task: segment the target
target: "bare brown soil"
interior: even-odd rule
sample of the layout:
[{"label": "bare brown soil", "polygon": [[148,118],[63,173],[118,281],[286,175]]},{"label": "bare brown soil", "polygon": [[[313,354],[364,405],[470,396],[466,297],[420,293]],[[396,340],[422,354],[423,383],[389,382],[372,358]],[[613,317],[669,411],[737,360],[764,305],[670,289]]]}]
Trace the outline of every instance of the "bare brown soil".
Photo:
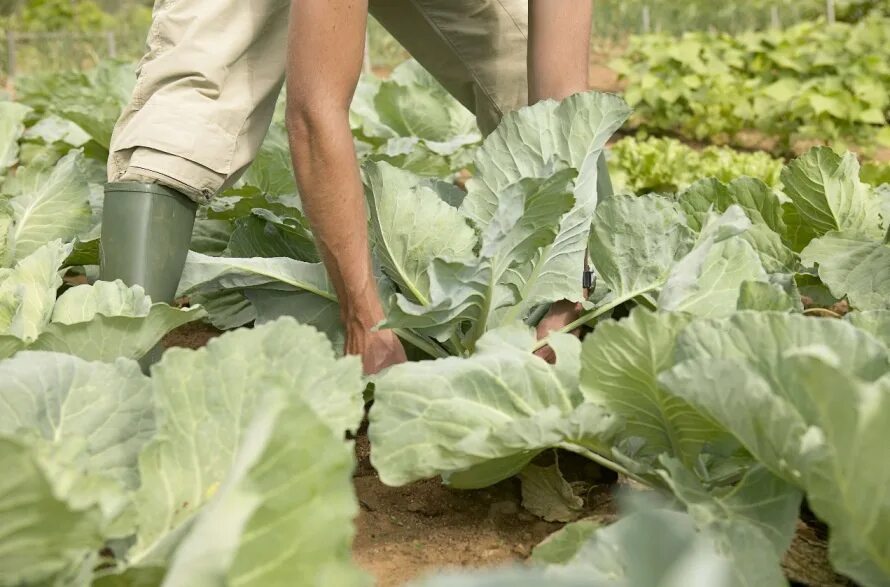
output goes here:
[{"label": "bare brown soil", "polygon": [[215,337],[223,333],[208,323],[197,321],[182,326],[172,331],[166,335],[162,341],[163,348],[182,347],[196,349],[200,348],[206,345],[208,341]]},{"label": "bare brown soil", "polygon": [[[510,480],[484,490],[464,491],[448,489],[437,479],[418,482],[399,488],[388,487],[381,482],[370,463],[370,448],[366,436],[360,435],[356,442],[357,467],[353,478],[360,506],[354,548],[355,562],[375,577],[380,587],[397,586],[434,570],[451,567],[486,567],[526,559],[533,547],[562,525],[543,521],[522,509],[518,481]],[[174,330],[163,341],[165,347],[200,348],[221,332],[207,324],[196,321]],[[615,510],[609,485],[594,487],[587,496],[588,509],[583,514],[605,522],[614,520]]]},{"label": "bare brown soil", "polygon": [[[464,491],[450,489],[436,479],[417,482],[401,487],[388,487],[380,481],[370,462],[370,447],[366,435],[360,434],[356,441],[356,465],[354,483],[360,507],[353,549],[355,562],[372,575],[379,587],[395,587],[434,571],[449,568],[484,568],[526,560],[535,545],[563,525],[544,521],[522,509],[519,483],[515,478],[482,490]],[[799,584],[826,587],[844,586],[852,584],[833,572],[827,562],[826,534],[822,526],[801,521],[794,543],[782,563],[787,575]],[[583,517],[610,524],[617,516],[613,485],[607,477],[586,493]],[[165,347],[200,348],[221,332],[207,324],[198,321],[173,330],[163,341]],[[590,471],[562,460],[565,475],[582,474],[590,478]]]},{"label": "bare brown soil", "polygon": [[[510,480],[483,490],[463,491],[449,489],[436,479],[418,482],[399,488],[388,487],[381,483],[369,462],[369,447],[366,437],[359,437],[357,443],[358,466],[355,475],[355,484],[361,509],[357,522],[357,534],[354,544],[354,556],[357,563],[374,576],[381,587],[397,586],[435,570],[446,568],[469,567],[476,568],[500,565],[525,559],[535,545],[562,525],[540,520],[522,509],[518,481]],[[591,515],[605,517],[614,513],[608,488],[603,486]]]}]

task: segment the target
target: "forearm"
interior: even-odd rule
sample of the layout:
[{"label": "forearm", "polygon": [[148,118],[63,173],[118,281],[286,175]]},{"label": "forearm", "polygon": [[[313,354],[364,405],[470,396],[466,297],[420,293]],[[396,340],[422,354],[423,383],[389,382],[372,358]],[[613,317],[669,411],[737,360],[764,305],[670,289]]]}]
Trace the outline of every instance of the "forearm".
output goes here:
[{"label": "forearm", "polygon": [[296,0],[292,3],[289,54],[287,73],[287,125],[296,178],[304,208],[319,247],[323,260],[340,302],[341,312],[347,327],[370,328],[383,317],[370,262],[364,199],[348,117],[350,102],[361,70],[367,5],[353,0],[330,0],[326,2],[308,2]]},{"label": "forearm", "polygon": [[336,112],[313,120],[294,120],[297,116],[292,116],[289,123],[294,166],[305,213],[309,221],[329,276],[340,301],[341,315],[348,326],[370,328],[383,318],[369,255],[366,212],[352,137],[347,118]]},{"label": "forearm", "polygon": [[589,89],[589,51],[593,5],[592,0],[529,0],[529,10],[530,24],[528,57],[529,87],[529,102],[534,103],[546,98],[560,99]]}]

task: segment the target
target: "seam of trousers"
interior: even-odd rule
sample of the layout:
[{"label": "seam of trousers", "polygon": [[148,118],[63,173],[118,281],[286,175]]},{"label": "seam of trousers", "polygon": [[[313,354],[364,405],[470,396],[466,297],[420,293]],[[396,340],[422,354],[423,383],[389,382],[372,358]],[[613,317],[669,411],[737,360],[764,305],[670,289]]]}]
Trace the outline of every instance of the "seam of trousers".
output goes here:
[{"label": "seam of trousers", "polygon": [[[435,31],[438,36],[450,47],[455,55],[470,74],[475,83],[482,91],[485,96],[500,116],[505,115],[499,104],[495,101],[487,86],[481,83],[480,79],[477,73],[463,54],[446,35],[442,32],[441,28],[429,15],[426,9],[419,5],[416,0],[409,0],[415,8]],[[475,114],[478,119],[478,105]]]}]

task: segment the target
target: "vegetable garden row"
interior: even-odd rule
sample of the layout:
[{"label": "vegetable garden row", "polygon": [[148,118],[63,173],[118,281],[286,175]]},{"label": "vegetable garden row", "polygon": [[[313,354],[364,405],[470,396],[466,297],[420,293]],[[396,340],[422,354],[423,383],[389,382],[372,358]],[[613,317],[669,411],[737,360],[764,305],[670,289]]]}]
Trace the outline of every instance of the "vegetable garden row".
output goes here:
[{"label": "vegetable garden row", "polygon": [[[352,486],[353,440],[369,400],[371,460],[382,481],[395,486],[437,476],[455,488],[479,488],[522,473],[524,480],[546,476],[549,501],[572,492],[555,468],[535,465],[536,457],[555,448],[579,454],[645,487],[626,500],[623,519],[604,528],[585,521],[570,524],[536,549],[529,566],[430,577],[417,585],[787,585],[780,563],[804,506],[829,527],[831,566],[864,586],[890,584],[890,263],[890,191],[875,168],[864,181],[856,156],[820,146],[785,164],[767,156],[711,149],[693,154],[676,141],[623,139],[609,156],[620,194],[598,201],[596,160],[632,111],[617,95],[589,93],[512,112],[482,144],[471,117],[417,66],[408,62],[388,80],[363,79],[350,117],[363,165],[373,250],[390,327],[403,339],[413,360],[365,381],[357,358],[339,356],[342,338],[336,301],[296,195],[281,117],[277,117],[260,156],[238,184],[201,211],[180,290],[184,307],[152,303],[138,287],[95,281],[104,168],[112,125],[133,81],[128,67],[108,64],[90,73],[36,78],[19,84],[19,102],[0,102],[3,243],[0,259],[0,585],[362,585],[370,579],[351,562],[352,521],[358,509]],[[587,250],[598,279],[578,322],[540,342],[529,328],[550,302],[580,298],[579,275]],[[201,318],[228,332],[199,350],[170,349],[147,377],[136,362],[169,331]],[[555,349],[555,365],[532,354],[545,343]],[[473,169],[465,190],[454,183],[456,172]],[[582,341],[567,333],[582,325],[594,329]],[[652,151],[677,152],[673,165]],[[869,27],[856,42],[881,32]]]},{"label": "vegetable garden row", "polygon": [[890,100],[887,89],[890,84],[890,65],[885,54],[890,35],[890,16],[871,16],[855,23],[828,24],[818,21],[806,22],[782,31],[749,32],[735,36],[713,33],[687,33],[679,39],[666,35],[648,35],[632,38],[626,53],[612,64],[629,84],[625,97],[635,109],[633,124],[647,130],[672,133],[687,138],[745,144],[745,131],[757,131],[778,141],[772,148],[786,154],[799,142],[815,139],[843,144],[890,147],[890,131],[886,116]]}]

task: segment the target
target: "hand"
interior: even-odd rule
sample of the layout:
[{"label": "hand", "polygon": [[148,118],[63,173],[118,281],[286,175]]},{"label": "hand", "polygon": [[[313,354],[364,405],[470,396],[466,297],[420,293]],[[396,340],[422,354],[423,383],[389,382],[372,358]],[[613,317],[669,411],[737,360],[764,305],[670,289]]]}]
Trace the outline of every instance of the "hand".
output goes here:
[{"label": "hand", "polygon": [[360,327],[347,330],[345,350],[348,355],[361,355],[364,375],[373,375],[388,367],[405,362],[407,358],[401,343],[392,331],[388,330],[374,331]]},{"label": "hand", "polygon": [[[546,315],[541,319],[536,328],[536,333],[539,340],[545,338],[554,331],[558,331],[578,318],[581,314],[583,310],[581,304],[566,300],[562,300],[552,304],[550,309]],[[545,346],[535,351],[535,354],[551,364],[556,362],[556,357],[555,353],[550,346]],[[572,335],[580,337],[581,329],[579,328],[572,331]]]}]

